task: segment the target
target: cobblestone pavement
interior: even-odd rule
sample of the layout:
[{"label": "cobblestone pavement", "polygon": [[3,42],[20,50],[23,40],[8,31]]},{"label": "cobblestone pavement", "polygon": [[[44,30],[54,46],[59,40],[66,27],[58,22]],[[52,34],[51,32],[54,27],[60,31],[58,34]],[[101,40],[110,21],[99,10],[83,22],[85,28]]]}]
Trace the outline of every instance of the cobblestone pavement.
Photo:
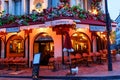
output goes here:
[{"label": "cobblestone pavement", "polygon": [[[92,64],[88,67],[84,66],[83,65],[79,66],[79,69],[78,74],[75,75],[75,77],[97,77],[95,76],[99,77],[114,76],[119,76],[117,79],[110,79],[113,80],[120,80],[119,78],[120,78],[120,58],[118,58],[117,61],[113,61],[113,71],[108,71],[108,64],[104,62],[104,64]],[[32,69],[28,68],[26,69],[22,69],[19,71],[15,71],[13,68],[12,70],[2,69],[0,71],[0,76],[13,76],[11,77],[18,76],[31,76],[32,74]],[[52,71],[51,69],[48,69],[48,65],[47,67],[40,67],[39,74],[39,76],[66,76],[66,75],[69,71],[69,69],[60,69],[56,71]],[[26,78],[11,78],[7,77],[9,78],[0,77],[0,80],[33,80],[29,78],[28,79]],[[81,79],[84,80],[90,80],[88,79]],[[96,79],[91,79],[94,80],[98,80]],[[74,80],[73,78],[72,80]],[[108,78],[107,80],[109,80]]]}]

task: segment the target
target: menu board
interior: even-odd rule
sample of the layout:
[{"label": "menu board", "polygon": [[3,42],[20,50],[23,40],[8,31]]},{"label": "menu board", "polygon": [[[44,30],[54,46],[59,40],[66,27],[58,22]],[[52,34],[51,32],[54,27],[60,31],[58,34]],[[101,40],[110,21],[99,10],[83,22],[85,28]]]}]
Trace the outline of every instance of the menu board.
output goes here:
[{"label": "menu board", "polygon": [[38,53],[34,55],[33,64],[40,64],[40,59],[41,53]]}]

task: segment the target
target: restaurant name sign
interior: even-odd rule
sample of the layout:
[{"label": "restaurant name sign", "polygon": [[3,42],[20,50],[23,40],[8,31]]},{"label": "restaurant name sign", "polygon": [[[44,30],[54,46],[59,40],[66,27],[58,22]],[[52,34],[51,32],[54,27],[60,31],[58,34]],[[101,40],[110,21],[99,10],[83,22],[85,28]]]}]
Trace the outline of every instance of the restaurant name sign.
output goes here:
[{"label": "restaurant name sign", "polygon": [[51,26],[62,25],[67,24],[71,24],[71,25],[75,23],[75,20],[69,19],[59,19],[61,20],[57,20],[45,22],[46,27],[47,26]]},{"label": "restaurant name sign", "polygon": [[19,27],[15,27],[13,28],[6,28],[6,32],[10,33],[11,32],[19,32],[20,30],[20,28]]},{"label": "restaurant name sign", "polygon": [[104,26],[91,25],[90,26],[90,31],[98,31],[102,32],[106,31],[106,27]]}]

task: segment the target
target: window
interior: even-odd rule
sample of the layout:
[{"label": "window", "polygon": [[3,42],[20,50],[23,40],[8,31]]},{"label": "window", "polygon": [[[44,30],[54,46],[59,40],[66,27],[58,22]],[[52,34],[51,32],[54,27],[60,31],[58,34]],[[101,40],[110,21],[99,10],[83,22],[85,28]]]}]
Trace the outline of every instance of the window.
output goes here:
[{"label": "window", "polygon": [[23,47],[24,43],[23,45],[23,40],[19,39],[14,39],[16,40],[11,40],[10,43],[10,53],[23,53],[24,51]]},{"label": "window", "polygon": [[72,43],[75,53],[88,53],[90,50],[90,42],[87,35],[83,33],[79,32],[74,33],[71,37]]},{"label": "window", "polygon": [[5,13],[8,14],[9,12],[9,1],[5,1]]},{"label": "window", "polygon": [[53,7],[57,7],[59,4],[59,0],[48,0],[48,8]]},{"label": "window", "polygon": [[21,0],[14,0],[14,14],[17,15],[21,15],[21,11],[22,9],[21,10],[22,4]]},{"label": "window", "polygon": [[11,37],[8,41],[7,48],[8,48],[8,52],[11,53],[24,53],[24,41],[22,37],[20,36],[15,35]]},{"label": "window", "polygon": [[25,10],[26,14],[29,14],[30,8],[30,0],[24,0],[26,1]]},{"label": "window", "polygon": [[88,10],[88,5],[90,1],[88,0],[71,0],[71,6],[79,5],[82,9]]}]

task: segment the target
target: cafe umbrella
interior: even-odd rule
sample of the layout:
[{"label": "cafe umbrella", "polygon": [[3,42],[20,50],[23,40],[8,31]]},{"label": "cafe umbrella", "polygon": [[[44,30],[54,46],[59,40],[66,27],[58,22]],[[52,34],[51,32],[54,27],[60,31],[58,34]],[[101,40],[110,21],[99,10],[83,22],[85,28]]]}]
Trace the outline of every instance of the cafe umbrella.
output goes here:
[{"label": "cafe umbrella", "polygon": [[71,73],[71,64],[70,53],[74,51],[72,47],[72,44],[70,36],[68,32],[66,30],[65,34],[65,38],[63,51],[68,53],[68,57],[69,61],[70,65],[69,63],[70,69],[70,75]]}]

